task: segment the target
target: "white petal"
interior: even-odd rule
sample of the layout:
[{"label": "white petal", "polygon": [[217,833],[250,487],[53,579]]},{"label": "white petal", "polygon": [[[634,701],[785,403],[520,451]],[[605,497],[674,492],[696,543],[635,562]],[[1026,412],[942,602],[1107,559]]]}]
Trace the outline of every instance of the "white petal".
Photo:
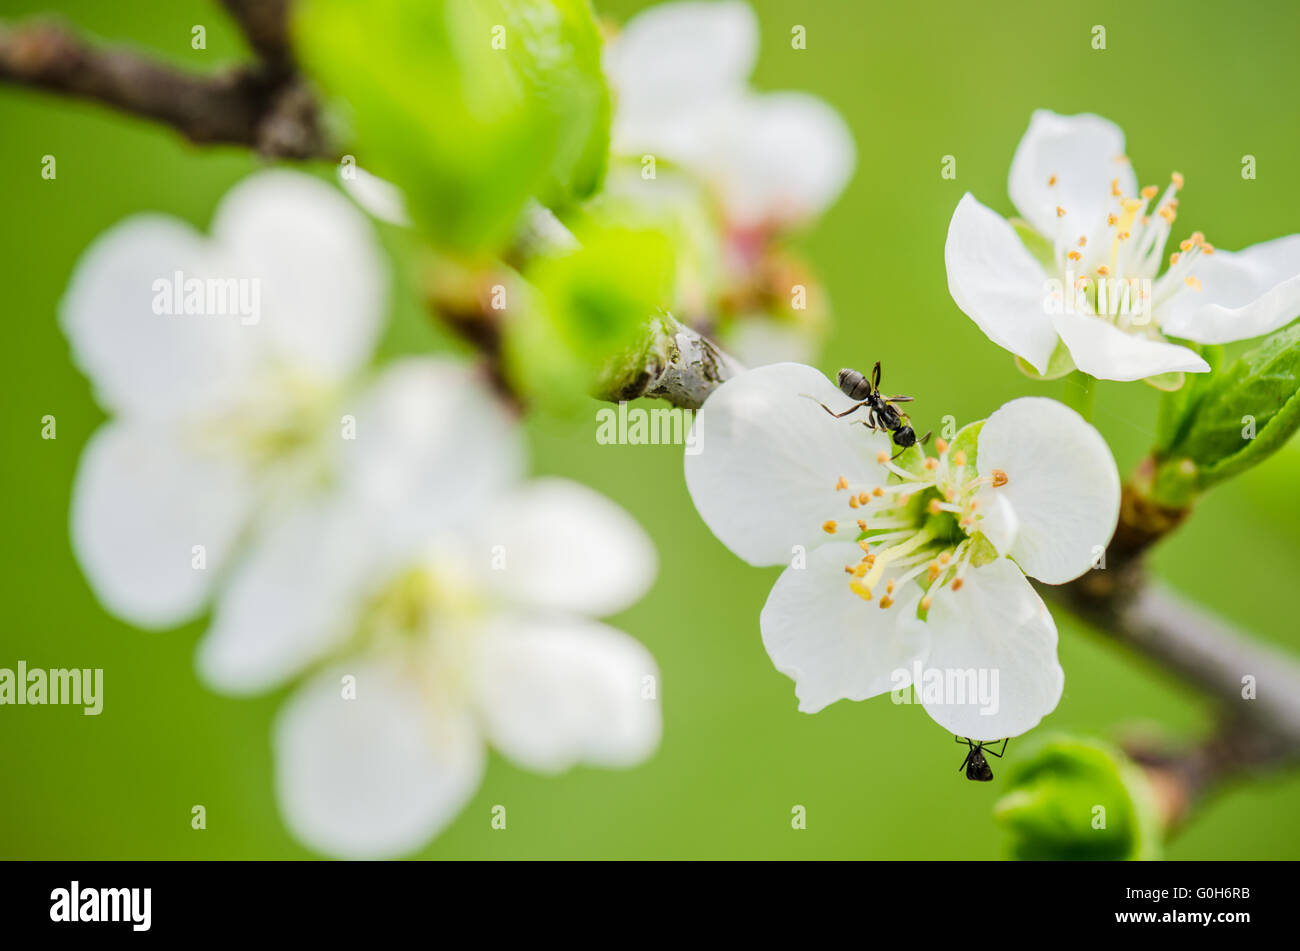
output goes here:
[{"label": "white petal", "polygon": [[1169,372],[1209,372],[1209,365],[1199,355],[1185,347],[1122,331],[1106,320],[1092,315],[1074,313],[1054,315],[1052,322],[1069,351],[1078,369],[1099,379],[1132,381]]},{"label": "white petal", "polygon": [[[233,316],[187,315],[172,311],[172,284],[179,273],[181,290],[186,280],[232,276],[216,273],[219,264],[200,235],[178,220],[158,215],[140,215],[125,220],[97,238],[79,260],[60,305],[60,323],[71,344],[74,362],[93,382],[97,401],[109,410],[155,419],[171,419],[218,404],[230,390],[238,390],[246,362],[250,329]],[[156,296],[161,312],[154,310]]]},{"label": "white petal", "polygon": [[883,471],[875,460],[881,450],[890,448],[888,438],[853,422],[854,417],[835,420],[818,404],[822,401],[839,413],[853,404],[825,376],[811,367],[783,362],[746,371],[720,385],[699,411],[691,437],[699,452],[685,455],[685,478],[694,504],[711,531],[738,556],[755,565],[789,564],[795,546],[817,545],[827,538],[820,526],[831,514],[848,510],[843,493],[836,494],[835,485],[841,475],[854,484],[881,484]]},{"label": "white petal", "polygon": [[[274,733],[277,796],[284,819],[297,838],[320,852],[347,858],[380,858],[404,854],[421,846],[448,824],[472,797],[481,780],[485,762],[485,748],[468,714],[436,716],[422,698],[417,682],[391,663],[371,661],[335,668],[313,679],[291,698],[277,717]],[[355,677],[355,699],[344,699],[342,680],[347,674]]]},{"label": "white petal", "polygon": [[818,97],[798,92],[781,92],[746,97],[726,106],[713,122],[713,134],[722,137],[706,160],[711,176],[720,187],[731,223],[744,227],[764,225],[787,226],[815,217],[837,199],[849,181],[856,163],[856,147],[847,125],[837,111]]},{"label": "white petal", "polygon": [[[1057,632],[1052,616],[1024,576],[1009,559],[1001,558],[968,572],[961,590],[953,591],[947,586],[936,595],[924,623],[910,617],[908,627],[923,626],[929,631],[930,649],[919,693],[929,715],[949,732],[975,740],[992,740],[1019,735],[1029,730],[1059,704],[1065,677],[1056,656]],[[924,685],[934,671],[954,688],[927,702]]]},{"label": "white petal", "polygon": [[347,512],[321,498],[303,502],[259,535],[219,596],[211,625],[200,645],[196,662],[201,676],[210,688],[231,693],[249,693],[272,688],[305,668],[354,635],[362,601],[368,555],[364,526],[346,517]]},{"label": "white petal", "polygon": [[669,112],[682,105],[741,90],[756,62],[759,38],[758,20],[747,3],[731,0],[727,2],[686,2],[658,4],[632,18],[605,47],[603,65],[617,97],[619,113]]},{"label": "white petal", "polygon": [[1211,255],[1200,255],[1192,271],[1201,283],[1200,293],[1183,288],[1161,308],[1156,316],[1164,333],[1208,344],[1226,343],[1267,334],[1287,324],[1300,315],[1300,233],[1255,245],[1237,252],[1216,251]]},{"label": "white petal", "polygon": [[[1053,239],[1062,227],[1072,236],[1091,234],[1112,200],[1111,183],[1117,178],[1124,197],[1137,196],[1137,179],[1130,162],[1120,160],[1125,154],[1125,138],[1121,129],[1111,121],[1092,114],[1064,116],[1045,110],[1036,110],[1018,146],[1011,165],[1008,187],[1011,198],[1019,213],[1041,233]],[[1065,208],[1066,216],[1058,218],[1057,207]]]},{"label": "white petal", "polygon": [[958,204],[950,223],[945,249],[949,290],[956,304],[996,344],[1028,361],[1040,372],[1045,372],[1057,338],[1047,311],[1048,279],[1043,269],[1026,248],[1007,221],[966,193]]},{"label": "white petal", "polygon": [[559,772],[580,763],[625,768],[643,762],[657,747],[661,732],[659,669],[646,649],[627,634],[598,623],[584,620],[501,619],[481,640],[475,681],[479,712],[492,745],[520,766],[546,773]]},{"label": "white petal", "polygon": [[371,355],[386,311],[387,269],[372,223],[337,190],[310,176],[282,169],[254,173],[225,195],[213,218],[213,236],[244,276],[259,281],[260,321],[247,329],[261,336],[265,345],[293,368],[305,368],[326,379],[340,379],[364,364]]},{"label": "white petal", "polygon": [[452,523],[479,517],[484,506],[518,478],[523,465],[523,445],[513,423],[494,395],[465,367],[451,361],[427,358],[407,358],[391,363],[377,381],[343,408],[356,419],[356,439],[340,441],[341,482],[349,501],[368,512],[378,535],[385,538],[394,552],[421,545]]},{"label": "white petal", "polygon": [[480,530],[477,556],[486,569],[486,581],[503,598],[524,606],[597,616],[615,613],[637,601],[653,582],[657,568],[656,552],[650,538],[629,514],[606,497],[579,483],[555,477],[531,480],[488,511]]},{"label": "white petal", "polygon": [[925,657],[927,641],[925,628],[904,628],[899,619],[914,612],[921,593],[913,581],[894,592],[895,606],[881,610],[878,600],[865,601],[850,589],[845,566],[858,563],[862,553],[856,544],[832,543],[808,553],[806,567],[787,567],[774,586],[760,616],[763,642],[776,668],[795,681],[800,711],[813,714],[839,699],[862,700],[909,684],[912,662]]},{"label": "white petal", "polygon": [[[180,623],[198,614],[242,531],[254,497],[247,472],[222,458],[198,455],[184,447],[183,436],[163,426],[120,422],[107,422],[91,438],[84,449],[74,483],[70,517],[73,546],[79,562],[98,599],[110,612],[141,627],[162,628]],[[202,546],[203,567],[197,568],[195,546]]]},{"label": "white petal", "polygon": [[395,184],[353,165],[350,169],[340,168],[338,172],[339,183],[353,200],[372,216],[389,223],[401,226],[409,226],[411,222],[407,212],[405,195]]},{"label": "white petal", "polygon": [[1102,435],[1075,411],[1052,399],[1028,397],[1008,402],[989,417],[978,436],[977,465],[982,477],[997,469],[1007,473],[1007,484],[985,490],[1011,506],[1018,522],[1010,552],[1026,574],[1053,585],[1063,583],[1083,574],[1109,542],[1117,521],[1120,502],[1120,482],[1115,461]]},{"label": "white petal", "polygon": [[977,493],[978,511],[977,528],[988,540],[999,554],[1006,555],[1010,553],[1019,531],[1020,524],[1014,508],[1003,490],[1006,486],[997,488],[986,486]]}]

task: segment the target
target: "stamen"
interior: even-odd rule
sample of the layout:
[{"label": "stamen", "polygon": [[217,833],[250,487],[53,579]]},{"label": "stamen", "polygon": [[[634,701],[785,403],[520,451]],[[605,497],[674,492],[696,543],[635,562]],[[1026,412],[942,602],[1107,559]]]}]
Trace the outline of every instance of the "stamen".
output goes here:
[{"label": "stamen", "polygon": [[837,530],[837,524],[835,520],[828,520],[823,523],[822,527],[825,532],[829,534],[834,534]]},{"label": "stamen", "polygon": [[1008,483],[1008,475],[1002,469],[993,469],[991,473],[992,477],[992,485],[995,487],[1000,487]]},{"label": "stamen", "polygon": [[838,479],[836,485],[836,490],[843,490],[848,488],[848,482],[845,477],[841,475]]}]

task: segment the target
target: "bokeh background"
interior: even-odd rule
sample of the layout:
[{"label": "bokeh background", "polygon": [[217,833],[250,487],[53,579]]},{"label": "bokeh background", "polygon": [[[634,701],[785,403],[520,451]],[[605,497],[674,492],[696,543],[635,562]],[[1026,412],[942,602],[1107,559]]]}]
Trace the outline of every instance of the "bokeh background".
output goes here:
[{"label": "bokeh background", "polygon": [[[1295,55],[1300,9],[1295,3],[1045,4],[758,2],[764,33],[756,85],[811,90],[847,117],[859,146],[859,168],[845,196],[798,245],[820,272],[831,294],[835,327],[820,360],[825,371],[884,360],[888,389],[913,394],[919,425],[979,418],[1018,394],[1060,395],[1063,384],[1033,384],[956,309],[947,292],[942,249],[951,210],[966,189],[1005,214],[1008,162],[1034,108],[1099,112],[1121,124],[1142,184],[1185,173],[1179,222],[1228,250],[1300,230],[1300,64]],[[104,667],[105,712],[89,718],[76,707],[0,707],[0,856],[7,858],[291,858],[309,855],[283,828],[272,796],[269,724],[285,693],[248,700],[218,697],[199,687],[191,659],[204,622],[157,634],[132,630],[99,609],[73,561],[67,530],[70,487],[81,447],[102,419],[55,323],[56,305],[78,255],[95,236],[133,211],[163,210],[205,229],[219,196],[258,162],[238,149],[195,149],[167,131],[90,106],[0,87],[0,252],[6,344],[1,373],[0,666]],[[792,683],[773,669],[759,641],[758,613],[778,569],[754,570],[730,555],[697,518],[682,481],[680,447],[597,445],[593,407],[587,418],[528,422],[536,471],[577,477],[621,502],[650,530],[663,562],[653,593],[614,622],[646,642],[663,668],[664,743],[647,766],[623,773],[582,768],[553,779],[523,772],[494,756],[478,796],[422,857],[992,858],[1003,851],[990,811],[1003,783],[969,784],[956,771],[962,753],[920,708],[842,701],[815,717],[797,713]],[[1155,555],[1156,570],[1173,585],[1264,638],[1300,651],[1294,579],[1300,575],[1300,446],[1205,497],[1194,518]],[[1143,720],[1187,736],[1206,725],[1202,704],[1167,678],[1058,611],[1066,686],[1061,706],[1038,728],[1100,733]],[[216,70],[245,56],[239,36],[214,4],[200,0],[38,3],[2,0],[5,17],[53,9],[101,39],[135,43],[180,66]],[[1300,858],[1300,773],[1238,787],[1212,803],[1168,849],[1171,858]],[[1126,472],[1151,441],[1157,393],[1141,384],[1101,383],[1095,416]],[[451,346],[430,325],[400,274],[384,355]],[[597,0],[598,11],[620,21],[644,2]],[[509,831],[490,830],[490,807],[508,806]],[[208,50],[190,49],[191,25],[207,26]],[[807,27],[807,50],[790,49],[792,24]],[[207,830],[190,829],[192,805],[207,806]],[[57,440],[39,438],[43,415],[57,416]],[[1107,27],[1107,50],[1090,49],[1092,25]],[[42,155],[57,156],[57,180],[40,178]],[[1257,156],[1258,179],[1241,179],[1242,155]],[[792,805],[807,807],[807,830],[791,830]],[[956,155],[957,180],[940,178],[941,158]]]}]

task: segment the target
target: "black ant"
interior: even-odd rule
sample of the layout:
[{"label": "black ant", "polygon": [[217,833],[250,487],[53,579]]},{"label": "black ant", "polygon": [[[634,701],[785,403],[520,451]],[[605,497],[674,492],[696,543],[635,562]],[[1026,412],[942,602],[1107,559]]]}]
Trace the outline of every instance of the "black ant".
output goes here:
[{"label": "black ant", "polygon": [[1000,758],[1004,755],[1009,738],[1003,739],[1001,750],[995,752],[992,748],[992,744],[998,741],[983,741],[973,742],[969,739],[957,736],[955,742],[960,743],[964,741],[968,744],[969,750],[958,771],[965,769],[967,779],[973,781],[988,782],[994,778],[993,773],[985,758],[984,753]]},{"label": "black ant", "polygon": [[[912,402],[914,397],[901,395],[883,397],[880,392],[881,362],[877,361],[874,365],[870,381],[863,373],[853,369],[841,369],[837,375],[837,383],[841,391],[849,398],[860,401],[844,412],[836,413],[823,403],[819,404],[832,416],[840,419],[868,406],[868,418],[862,423],[874,431],[887,431],[891,433],[893,441],[901,449],[891,458],[896,459],[904,451],[917,443],[917,438],[906,413],[900,411],[893,404]],[[923,444],[932,436],[930,431],[919,441]]]}]

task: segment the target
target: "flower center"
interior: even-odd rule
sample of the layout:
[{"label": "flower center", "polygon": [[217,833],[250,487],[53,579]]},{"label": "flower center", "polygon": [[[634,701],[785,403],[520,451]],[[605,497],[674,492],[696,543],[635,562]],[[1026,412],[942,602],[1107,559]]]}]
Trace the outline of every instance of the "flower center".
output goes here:
[{"label": "flower center", "polygon": [[477,588],[452,559],[434,555],[396,574],[374,592],[365,603],[358,626],[358,638],[361,648],[400,655],[403,668],[415,679],[433,707],[458,706],[470,696],[474,645],[485,614],[485,602]]},{"label": "flower center", "polygon": [[929,458],[921,448],[909,453],[915,463],[900,467],[884,449],[879,455],[880,477],[855,484],[842,475],[834,483],[852,512],[851,521],[828,520],[821,525],[824,532],[834,535],[856,528],[855,539],[863,554],[859,561],[844,566],[850,589],[866,602],[880,594],[878,605],[884,610],[894,605],[894,592],[915,578],[925,591],[920,608],[928,611],[934,592],[945,584],[958,591],[974,558],[985,554],[988,544],[979,531],[982,518],[980,491],[987,486],[997,487],[1008,483],[1007,473],[996,469],[982,478],[962,449],[954,449],[941,439],[934,441],[938,456]]},{"label": "flower center", "polygon": [[[1170,257],[1168,271],[1156,279],[1177,212],[1177,194],[1184,184],[1184,177],[1175,171],[1162,195],[1154,184],[1141,189],[1137,196],[1124,196],[1117,177],[1110,184],[1114,204],[1101,223],[1073,219],[1068,208],[1058,206],[1054,251],[1057,267],[1064,279],[1062,286],[1076,295],[1080,311],[1088,311],[1124,330],[1159,336],[1150,316],[1155,307],[1183,288],[1199,293],[1201,284],[1192,272],[1200,255],[1215,252],[1199,231],[1189,236]],[[1055,186],[1058,176],[1052,175],[1048,185]],[[1091,233],[1080,230],[1091,227]]]},{"label": "flower center", "polygon": [[202,421],[192,433],[202,450],[244,460],[251,468],[267,473],[278,470],[293,487],[324,476],[328,470],[329,429],[341,419],[336,414],[338,390],[310,377],[284,370],[267,373],[254,392],[234,399],[219,413]]}]

